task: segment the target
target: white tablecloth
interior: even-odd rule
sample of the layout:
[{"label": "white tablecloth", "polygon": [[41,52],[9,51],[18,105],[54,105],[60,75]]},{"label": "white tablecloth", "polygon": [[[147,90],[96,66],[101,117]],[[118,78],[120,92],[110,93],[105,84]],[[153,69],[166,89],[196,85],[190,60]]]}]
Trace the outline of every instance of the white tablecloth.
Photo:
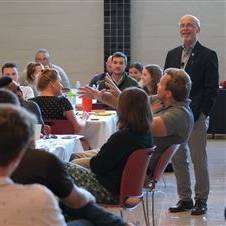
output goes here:
[{"label": "white tablecloth", "polygon": [[57,138],[53,138],[36,140],[36,148],[42,148],[49,152],[53,153],[54,154],[64,161],[69,161],[71,154],[74,153],[83,151],[83,148],[79,139],[81,136],[77,135],[57,135]]},{"label": "white tablecloth", "polygon": [[117,128],[116,123],[117,125],[117,116],[115,111],[107,111],[111,113],[111,115],[105,116],[91,115],[89,119],[87,120],[85,129],[81,132],[81,133],[89,143],[92,149],[100,148],[108,139],[115,131],[116,133]]}]

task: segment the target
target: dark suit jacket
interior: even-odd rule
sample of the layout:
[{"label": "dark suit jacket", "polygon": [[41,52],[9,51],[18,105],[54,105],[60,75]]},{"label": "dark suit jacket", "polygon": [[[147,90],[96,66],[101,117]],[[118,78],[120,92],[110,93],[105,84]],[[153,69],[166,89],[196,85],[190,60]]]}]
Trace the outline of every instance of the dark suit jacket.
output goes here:
[{"label": "dark suit jacket", "polygon": [[100,74],[95,75],[89,83],[89,87],[90,85],[92,88],[93,85],[98,86],[100,82],[101,82],[105,79],[106,73],[105,72]]},{"label": "dark suit jacket", "polygon": [[[218,60],[216,52],[203,46],[197,41],[195,46],[185,68],[185,70],[189,75],[191,79],[192,83],[192,88],[190,94],[190,98],[192,101],[190,105],[193,112],[195,121],[199,118],[200,113],[204,113],[207,116],[210,112],[216,98],[218,87],[219,74],[218,71]],[[182,46],[180,46],[168,52],[166,59],[164,69],[172,67],[176,68],[180,68],[181,64]]]}]

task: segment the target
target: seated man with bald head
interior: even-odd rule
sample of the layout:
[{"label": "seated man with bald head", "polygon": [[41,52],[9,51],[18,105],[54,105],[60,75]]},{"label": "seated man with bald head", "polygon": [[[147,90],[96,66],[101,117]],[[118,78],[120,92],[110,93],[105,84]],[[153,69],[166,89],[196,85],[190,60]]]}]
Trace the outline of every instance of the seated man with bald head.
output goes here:
[{"label": "seated man with bald head", "polygon": [[45,67],[53,68],[53,69],[57,70],[61,78],[62,83],[65,88],[70,88],[70,82],[68,76],[64,70],[59,66],[52,63],[51,61],[50,54],[47,49],[38,49],[36,53],[35,54],[35,62],[40,63]]}]

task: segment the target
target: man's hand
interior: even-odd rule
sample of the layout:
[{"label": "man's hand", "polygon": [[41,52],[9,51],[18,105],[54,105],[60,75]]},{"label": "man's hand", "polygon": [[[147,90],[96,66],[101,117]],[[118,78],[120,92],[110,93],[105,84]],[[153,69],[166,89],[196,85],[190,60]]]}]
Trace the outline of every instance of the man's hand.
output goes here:
[{"label": "man's hand", "polygon": [[105,85],[109,88],[108,92],[110,92],[113,96],[117,97],[119,96],[121,92],[117,86],[113,81],[111,77],[108,75],[106,76],[105,77],[105,81],[106,79]]},{"label": "man's hand", "polygon": [[101,99],[102,95],[102,92],[96,89],[89,86],[84,86],[86,87],[81,87],[80,90],[80,97],[86,96],[87,97],[94,99],[99,99],[97,100]]}]

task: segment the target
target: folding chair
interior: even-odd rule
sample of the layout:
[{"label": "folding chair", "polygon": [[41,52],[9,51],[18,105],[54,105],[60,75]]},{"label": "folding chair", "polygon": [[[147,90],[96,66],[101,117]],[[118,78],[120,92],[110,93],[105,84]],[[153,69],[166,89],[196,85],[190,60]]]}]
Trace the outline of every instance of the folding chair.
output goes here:
[{"label": "folding chair", "polygon": [[139,149],[133,152],[129,157],[124,168],[121,180],[119,200],[119,203],[115,205],[103,204],[104,207],[111,208],[120,208],[120,212],[122,219],[123,217],[123,209],[129,209],[131,210],[138,206],[138,204],[142,203],[143,211],[146,226],[147,224],[148,226],[147,214],[144,203],[143,194],[143,187],[147,169],[149,162],[151,153],[153,152],[153,148],[149,148],[147,149]]},{"label": "folding chair", "polygon": [[155,188],[157,183],[160,179],[164,171],[172,157],[177,150],[179,146],[180,145],[173,144],[165,150],[159,159],[154,171],[153,175],[148,186],[146,190],[146,206],[148,225],[150,225],[149,217],[148,212],[149,212],[148,205],[148,192],[152,192],[152,200],[151,204],[152,212],[152,225],[155,226],[154,207],[154,200]]}]

